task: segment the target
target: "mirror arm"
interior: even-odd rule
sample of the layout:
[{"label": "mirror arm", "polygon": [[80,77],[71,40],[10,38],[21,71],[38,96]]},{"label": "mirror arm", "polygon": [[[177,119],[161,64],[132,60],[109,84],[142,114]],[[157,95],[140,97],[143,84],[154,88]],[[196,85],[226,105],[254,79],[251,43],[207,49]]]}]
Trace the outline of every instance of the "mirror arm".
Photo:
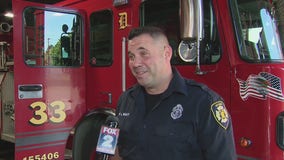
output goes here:
[{"label": "mirror arm", "polygon": [[203,15],[203,0],[198,0],[196,4],[197,5],[196,7],[198,11],[196,17],[197,15],[197,24],[196,22],[197,28],[197,33],[198,31],[197,40],[197,59],[196,74],[198,75],[202,75],[206,74],[206,72],[201,70],[200,63],[200,42],[202,41],[203,37],[203,18],[204,20]]}]

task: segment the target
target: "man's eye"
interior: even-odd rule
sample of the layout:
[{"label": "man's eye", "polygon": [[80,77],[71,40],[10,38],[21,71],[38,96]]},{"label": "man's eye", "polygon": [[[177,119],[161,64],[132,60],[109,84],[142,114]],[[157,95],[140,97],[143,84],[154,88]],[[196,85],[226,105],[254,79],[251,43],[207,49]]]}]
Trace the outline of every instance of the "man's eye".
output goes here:
[{"label": "man's eye", "polygon": [[131,61],[132,59],[133,61],[134,57],[133,55],[129,55],[128,57]]},{"label": "man's eye", "polygon": [[148,55],[148,52],[142,52],[140,53],[143,57],[144,56]]}]

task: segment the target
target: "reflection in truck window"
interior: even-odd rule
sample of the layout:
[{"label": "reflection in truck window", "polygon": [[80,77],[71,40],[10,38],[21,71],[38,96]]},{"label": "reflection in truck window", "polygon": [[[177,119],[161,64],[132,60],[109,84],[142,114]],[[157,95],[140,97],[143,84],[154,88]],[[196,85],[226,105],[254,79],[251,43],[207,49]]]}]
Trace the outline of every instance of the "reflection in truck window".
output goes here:
[{"label": "reflection in truck window", "polygon": [[52,11],[48,11],[41,9],[31,8],[27,8],[24,13],[24,33],[25,49],[24,53],[25,63],[30,66],[78,66],[82,64],[81,40],[82,36],[81,31],[81,20],[79,16],[75,14],[56,12]]},{"label": "reflection in truck window", "polygon": [[234,0],[231,1],[232,15],[233,20],[234,18],[234,23],[237,40],[241,57],[246,60],[254,62],[263,62],[272,61],[283,60],[283,42],[284,30],[283,26],[284,20],[282,15],[281,17],[279,12],[281,6],[280,3],[281,0],[275,0],[272,5],[270,2],[266,1],[251,0],[247,1]]}]

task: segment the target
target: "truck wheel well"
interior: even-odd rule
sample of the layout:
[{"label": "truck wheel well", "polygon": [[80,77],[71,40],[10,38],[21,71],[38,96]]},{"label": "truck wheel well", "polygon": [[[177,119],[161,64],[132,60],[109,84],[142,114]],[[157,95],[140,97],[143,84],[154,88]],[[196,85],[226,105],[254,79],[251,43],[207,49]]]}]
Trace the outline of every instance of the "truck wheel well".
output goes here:
[{"label": "truck wheel well", "polygon": [[106,119],[109,114],[107,113],[94,113],[96,114],[89,115],[84,118],[76,127],[74,135],[73,140],[72,154],[73,160],[90,160],[94,154],[96,147],[100,129],[102,124],[104,123]]}]

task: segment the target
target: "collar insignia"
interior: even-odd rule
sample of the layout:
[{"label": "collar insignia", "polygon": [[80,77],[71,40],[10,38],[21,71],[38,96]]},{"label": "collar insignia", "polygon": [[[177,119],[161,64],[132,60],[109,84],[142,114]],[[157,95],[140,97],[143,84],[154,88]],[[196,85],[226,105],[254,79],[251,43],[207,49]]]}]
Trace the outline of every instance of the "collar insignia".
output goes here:
[{"label": "collar insignia", "polygon": [[227,111],[223,102],[222,101],[218,101],[214,103],[211,106],[211,110],[217,123],[223,128],[226,130],[228,128],[229,124],[229,115]]}]

